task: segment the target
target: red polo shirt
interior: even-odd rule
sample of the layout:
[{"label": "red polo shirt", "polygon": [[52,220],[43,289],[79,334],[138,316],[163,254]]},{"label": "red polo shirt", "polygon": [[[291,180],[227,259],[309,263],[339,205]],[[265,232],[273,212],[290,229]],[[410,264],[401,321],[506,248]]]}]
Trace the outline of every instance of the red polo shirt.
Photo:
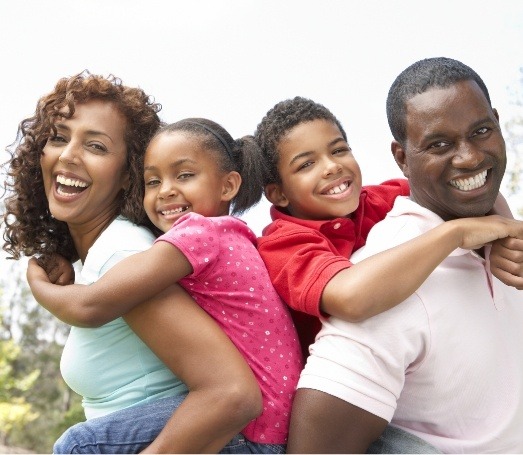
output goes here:
[{"label": "red polo shirt", "polygon": [[273,222],[264,229],[262,235],[258,240],[258,249],[268,269],[272,283],[283,300],[291,307],[304,352],[308,356],[308,347],[313,341],[321,326],[319,316],[327,316],[320,311],[321,296],[326,285],[335,274],[352,265],[349,259],[352,253],[364,245],[370,229],[378,222],[382,220],[392,207],[397,196],[410,194],[408,181],[404,179],[394,179],[375,186],[366,186],[362,188],[359,205],[355,211],[347,217],[320,221],[300,219],[288,215],[275,206],[271,207],[271,217]]}]

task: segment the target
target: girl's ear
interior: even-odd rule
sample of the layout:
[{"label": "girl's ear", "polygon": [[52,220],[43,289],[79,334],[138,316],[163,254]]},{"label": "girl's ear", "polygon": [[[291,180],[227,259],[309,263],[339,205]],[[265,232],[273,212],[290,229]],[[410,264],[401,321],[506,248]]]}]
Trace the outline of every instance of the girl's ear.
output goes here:
[{"label": "girl's ear", "polygon": [[281,186],[276,183],[272,183],[265,186],[264,192],[267,199],[273,204],[279,207],[287,207],[289,203],[288,199],[286,197],[282,191]]},{"label": "girl's ear", "polygon": [[221,200],[224,202],[229,202],[235,197],[239,190],[242,180],[242,179],[239,173],[235,171],[232,171],[224,176],[222,188],[222,193]]}]

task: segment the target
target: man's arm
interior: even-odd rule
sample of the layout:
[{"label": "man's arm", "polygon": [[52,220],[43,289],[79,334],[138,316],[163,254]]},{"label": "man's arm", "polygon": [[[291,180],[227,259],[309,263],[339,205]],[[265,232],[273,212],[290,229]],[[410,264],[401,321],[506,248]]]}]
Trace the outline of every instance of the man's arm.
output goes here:
[{"label": "man's arm", "polygon": [[381,434],[387,425],[387,421],[358,407],[331,395],[317,390],[303,388],[297,390],[293,403],[287,453],[365,453],[369,447]]}]

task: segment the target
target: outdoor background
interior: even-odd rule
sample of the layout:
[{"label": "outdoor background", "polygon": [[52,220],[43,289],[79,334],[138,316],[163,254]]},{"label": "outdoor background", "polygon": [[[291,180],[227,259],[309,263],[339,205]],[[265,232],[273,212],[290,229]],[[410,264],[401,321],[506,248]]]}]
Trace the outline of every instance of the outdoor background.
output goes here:
[{"label": "outdoor background", "polygon": [[[252,133],[265,113],[278,101],[300,95],[314,99],[331,109],[343,124],[363,174],[363,184],[373,184],[401,175],[390,154],[390,136],[385,113],[385,100],[390,85],[399,72],[418,59],[441,56],[457,58],[475,69],[488,85],[494,107],[498,109],[509,149],[509,170],[517,172],[523,133],[522,93],[523,41],[523,2],[519,0],[445,0],[426,2],[415,0],[184,0],[0,0],[0,155],[2,163],[9,157],[4,149],[15,140],[19,121],[33,114],[38,97],[52,90],[58,79],[87,69],[93,73],[118,75],[126,85],[138,85],[162,104],[161,119],[170,122],[186,117],[207,117],[223,125],[235,138]],[[67,327],[55,323],[54,319],[34,304],[24,284],[25,261],[18,264],[0,257],[2,297],[0,311],[0,442],[48,453],[55,438],[82,414],[77,395],[71,394],[60,379],[58,360]],[[269,220],[266,200],[243,217],[258,235]],[[502,189],[517,217],[523,201],[518,189],[508,176]]]}]

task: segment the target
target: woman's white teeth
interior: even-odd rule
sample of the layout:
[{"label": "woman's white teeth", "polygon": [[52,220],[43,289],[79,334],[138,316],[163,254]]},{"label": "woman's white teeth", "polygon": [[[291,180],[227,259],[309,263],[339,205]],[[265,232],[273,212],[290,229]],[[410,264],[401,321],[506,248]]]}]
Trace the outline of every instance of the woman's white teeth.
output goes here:
[{"label": "woman's white teeth", "polygon": [[348,184],[347,183],[343,183],[339,185],[330,189],[329,189],[327,193],[330,195],[334,194],[338,194],[344,191],[348,188]]},{"label": "woman's white teeth", "polygon": [[175,209],[164,211],[160,212],[162,213],[162,215],[168,216],[166,215],[171,215],[175,214],[180,213],[188,209],[188,206],[184,207],[179,207]]},{"label": "woman's white teeth", "polygon": [[456,188],[462,191],[470,191],[479,188],[485,184],[487,175],[487,169],[473,177],[465,179],[461,179],[451,180],[450,184]]},{"label": "woman's white teeth", "polygon": [[89,185],[87,183],[76,179],[65,178],[64,176],[59,175],[56,179],[59,184],[67,186],[83,188],[85,188]]}]

